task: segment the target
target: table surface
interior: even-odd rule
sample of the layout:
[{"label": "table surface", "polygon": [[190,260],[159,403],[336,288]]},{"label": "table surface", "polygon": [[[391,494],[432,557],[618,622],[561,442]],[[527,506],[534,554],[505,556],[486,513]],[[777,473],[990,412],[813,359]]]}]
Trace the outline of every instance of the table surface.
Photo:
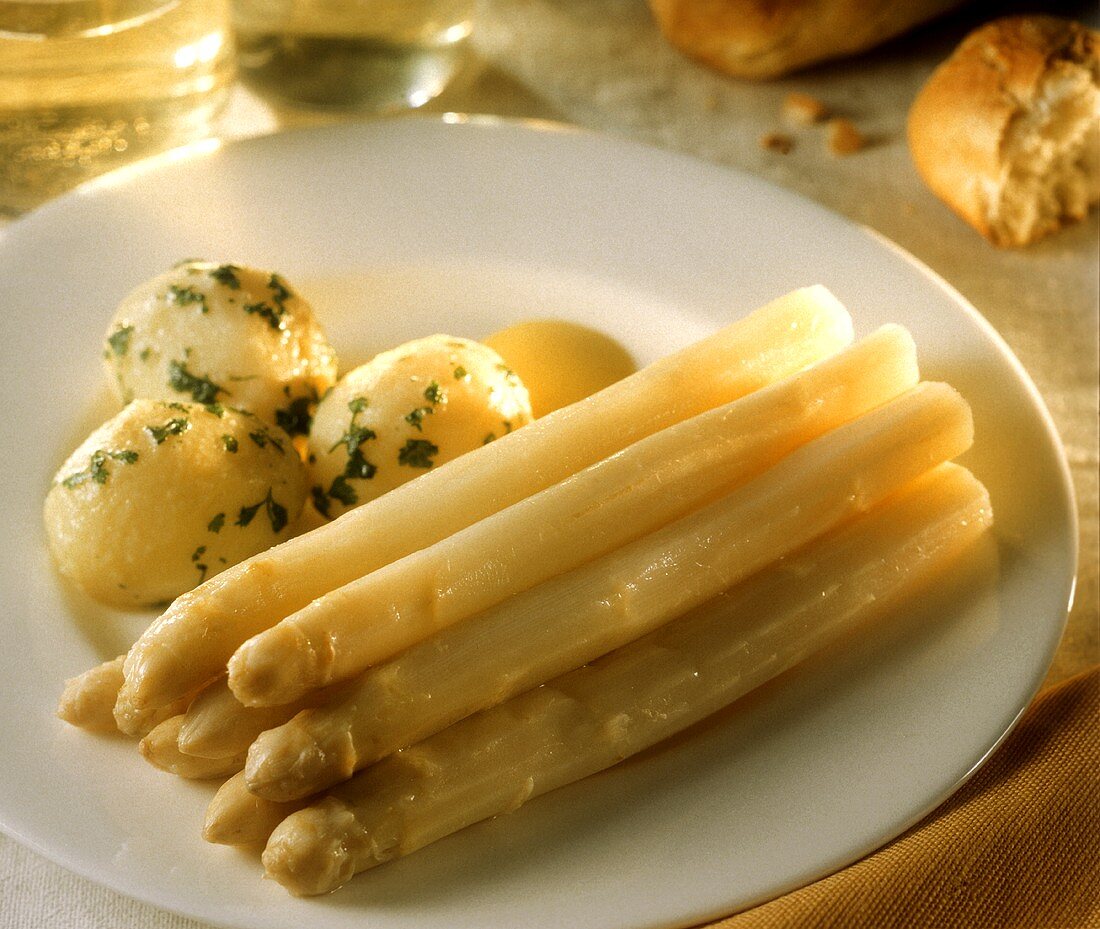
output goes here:
[{"label": "table surface", "polygon": [[[916,176],[904,140],[907,107],[932,69],[987,12],[981,5],[931,25],[861,57],[767,84],[741,83],[707,71],[678,54],[660,38],[643,0],[480,0],[473,55],[450,87],[423,110],[495,114],[510,117],[560,120],[685,153],[749,172],[799,193],[894,240],[956,287],[1001,333],[1035,381],[1057,425],[1071,466],[1081,524],[1081,553],[1076,598],[1063,639],[1046,680],[1050,685],[1100,661],[1100,544],[1098,540],[1098,298],[1097,257],[1100,252],[1100,221],[1095,210],[1087,222],[1023,251],[1003,251],[990,246],[929,193]],[[0,929],[46,926],[56,929],[198,929],[202,924],[135,902],[71,874],[0,835]],[[809,92],[855,122],[871,141],[865,150],[842,159],[827,153],[821,127],[792,129],[781,121],[781,103],[790,91]],[[216,129],[220,137],[235,138],[348,118],[279,109],[239,85]],[[759,137],[773,129],[788,132],[796,144],[787,155],[762,148]],[[1094,9],[1079,3],[1065,7],[1066,14],[1095,15]]]}]

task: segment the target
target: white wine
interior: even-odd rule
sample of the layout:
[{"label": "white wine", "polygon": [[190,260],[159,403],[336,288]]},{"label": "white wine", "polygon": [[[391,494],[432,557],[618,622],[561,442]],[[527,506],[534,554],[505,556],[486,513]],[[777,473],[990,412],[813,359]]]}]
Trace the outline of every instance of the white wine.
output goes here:
[{"label": "white wine", "polygon": [[19,213],[90,177],[138,158],[203,136],[226,97],[235,70],[233,42],[228,28],[227,0],[0,0],[0,212]]},{"label": "white wine", "polygon": [[241,74],[256,90],[294,104],[316,107],[356,108],[378,112],[419,106],[441,93],[459,69],[472,28],[474,0],[233,0],[233,21],[239,43]]}]

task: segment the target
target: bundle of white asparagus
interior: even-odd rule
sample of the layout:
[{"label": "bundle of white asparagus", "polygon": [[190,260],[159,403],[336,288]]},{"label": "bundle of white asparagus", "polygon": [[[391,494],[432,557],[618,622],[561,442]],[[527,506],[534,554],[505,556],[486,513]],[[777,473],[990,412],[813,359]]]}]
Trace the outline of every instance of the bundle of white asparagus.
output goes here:
[{"label": "bundle of white asparagus", "polygon": [[227,778],[209,807],[203,833],[212,843],[267,845],[262,858],[268,873],[296,894],[326,893],[359,872],[622,760],[701,719],[882,612],[946,569],[992,520],[988,496],[967,470],[947,462],[970,446],[972,427],[968,405],[948,385],[919,382],[915,349],[905,330],[887,326],[852,347],[848,313],[821,287],[784,297],[691,348],[401,487],[323,527],[232,568],[176,601],[122,657],[69,681],[58,714],[75,725],[144,735],[140,751],[152,763],[186,778]]}]

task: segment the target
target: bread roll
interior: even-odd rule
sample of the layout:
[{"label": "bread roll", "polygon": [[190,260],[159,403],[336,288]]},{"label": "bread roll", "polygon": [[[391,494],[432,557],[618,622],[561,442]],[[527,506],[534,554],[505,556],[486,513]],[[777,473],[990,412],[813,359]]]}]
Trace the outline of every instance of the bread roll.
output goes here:
[{"label": "bread roll", "polygon": [[1048,16],[1009,17],[988,23],[969,35],[931,77],[911,107],[908,125],[909,144],[916,168],[933,192],[983,235],[1000,246],[1024,246],[1072,221],[1082,219],[1100,195],[1100,33],[1073,22]]},{"label": "bread roll", "polygon": [[960,4],[962,0],[814,0],[648,0],[659,25],[668,41],[687,55],[732,76],[754,79],[776,78],[807,65],[864,51]]}]

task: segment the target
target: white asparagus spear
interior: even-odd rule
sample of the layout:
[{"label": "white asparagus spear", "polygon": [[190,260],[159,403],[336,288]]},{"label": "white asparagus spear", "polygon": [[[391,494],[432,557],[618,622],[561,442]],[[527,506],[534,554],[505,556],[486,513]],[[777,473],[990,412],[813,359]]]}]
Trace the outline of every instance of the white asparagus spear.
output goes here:
[{"label": "white asparagus spear", "polygon": [[125,654],[115,659],[102,663],[66,681],[57,709],[58,717],[74,726],[97,732],[118,732],[113,713],[113,709],[118,691],[124,681],[123,666]]},{"label": "white asparagus spear", "polygon": [[162,722],[147,734],[138,745],[141,753],[147,761],[160,769],[187,779],[206,779],[226,777],[242,770],[245,759],[243,754],[233,758],[207,759],[184,754],[178,750],[178,736],[184,715],[178,714]]},{"label": "white asparagus spear", "polygon": [[966,450],[972,439],[971,411],[963,399],[947,385],[925,383],[884,406],[802,447],[759,477],[703,509],[576,570],[553,579],[438,634],[364,675],[344,702],[328,709],[303,712],[288,724],[261,734],[249,749],[246,776],[250,790],[269,799],[283,801],[316,792],[391,751],[413,743],[470,714],[581,665],[656,628],[865,509],[930,468]]},{"label": "white asparagus spear", "polygon": [[316,804],[289,816],[274,830],[262,858],[267,873],[298,896],[332,891],[358,872],[406,854],[480,820],[518,808],[526,800],[609,767],[699,721],[890,608],[947,569],[991,522],[992,515],[985,489],[964,469],[945,464],[880,506],[686,616],[593,663],[467,719],[357,775]]},{"label": "white asparagus spear", "polygon": [[262,799],[248,791],[243,772],[238,772],[220,787],[208,807],[203,828],[203,838],[210,843],[237,846],[257,846],[265,843],[277,825],[286,817],[309,804],[312,798],[284,803],[279,803]]},{"label": "white asparagus spear", "polygon": [[185,754],[212,759],[242,756],[261,732],[284,724],[301,710],[337,701],[342,695],[344,688],[340,685],[313,691],[293,703],[269,707],[247,707],[241,704],[229,689],[227,681],[224,676],[203,690],[191,703],[187,709],[178,736],[178,748]]},{"label": "white asparagus spear", "polygon": [[[66,681],[57,709],[58,717],[71,725],[91,731],[105,733],[115,733],[119,732],[113,712],[119,690],[124,682],[123,666],[125,654],[102,663]],[[144,735],[164,720],[180,713],[187,707],[188,699],[184,698],[173,702],[149,717],[133,735]]]},{"label": "white asparagus spear", "polygon": [[915,345],[906,330],[891,325],[805,372],[655,433],[604,460],[453,535],[329,593],[243,644],[229,662],[229,686],[245,705],[276,705],[290,702],[334,680],[345,680],[447,627],[664,526],[765,470],[796,448],[912,388],[918,379]]},{"label": "white asparagus spear", "polygon": [[238,645],[321,595],[453,533],[572,474],[667,426],[740,397],[825,358],[851,341],[851,319],[827,289],[817,286],[790,293],[696,344],[655,363],[583,401],[560,410],[478,450],[427,473],[324,526],[230,568],[175,601],[132,647],[125,662],[126,679],[114,713],[122,731],[135,732],[155,710],[217,678]]},{"label": "white asparagus spear", "polygon": [[246,753],[250,745],[261,732],[282,725],[300,711],[314,704],[318,692],[311,693],[307,698],[281,706],[269,707],[245,707],[235,698],[224,676],[206,687],[191,704],[184,715],[178,736],[178,749],[185,754],[208,759],[231,758]]}]

